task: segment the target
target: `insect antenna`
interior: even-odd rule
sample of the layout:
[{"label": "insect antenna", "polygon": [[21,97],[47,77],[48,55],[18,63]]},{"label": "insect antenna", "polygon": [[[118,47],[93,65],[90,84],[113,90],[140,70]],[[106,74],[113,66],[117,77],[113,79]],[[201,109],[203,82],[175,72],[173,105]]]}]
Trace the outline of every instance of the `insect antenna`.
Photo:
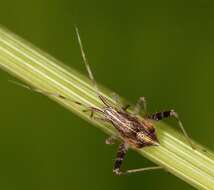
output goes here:
[{"label": "insect antenna", "polygon": [[75,26],[75,29],[79,45],[83,61],[89,76],[89,77],[93,84],[96,90],[96,92],[98,95],[98,96],[100,95],[98,87],[93,74],[89,65],[88,61],[86,57],[86,55],[84,51],[82,43],[79,32],[78,28]]},{"label": "insect antenna", "polygon": [[7,80],[10,82],[21,87],[29,90],[35,92],[48,96],[51,96],[66,100],[67,101],[72,102],[78,105],[83,106],[87,108],[92,108],[79,102],[71,99],[62,95],[58,93],[54,93],[42,90],[38,88],[35,88],[31,86],[29,86],[19,82],[11,80]]},{"label": "insect antenna", "polygon": [[79,45],[83,61],[85,66],[90,79],[92,82],[98,97],[99,97],[102,102],[108,107],[110,107],[110,105],[108,103],[106,98],[100,94],[98,87],[98,86],[95,79],[89,64],[85,54],[82,42],[80,36],[78,28],[75,25],[75,29]]}]

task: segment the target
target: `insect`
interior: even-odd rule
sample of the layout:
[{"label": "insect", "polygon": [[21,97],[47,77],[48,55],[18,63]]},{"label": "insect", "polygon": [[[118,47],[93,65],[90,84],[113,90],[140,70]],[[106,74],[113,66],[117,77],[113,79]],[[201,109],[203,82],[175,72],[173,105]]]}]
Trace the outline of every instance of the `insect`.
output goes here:
[{"label": "insect", "polygon": [[[73,100],[71,100],[61,94],[46,92],[42,90],[35,88],[22,84],[15,82],[17,84],[30,90],[32,90],[46,95],[55,96],[62,99],[70,101],[81,106],[85,107],[84,112],[91,112],[90,116],[94,119],[109,123],[116,128],[117,136],[110,137],[106,140],[106,144],[113,144],[118,137],[121,141],[117,153],[113,169],[113,172],[117,175],[139,172],[150,170],[160,169],[163,167],[157,166],[135,169],[128,170],[123,172],[121,169],[122,163],[127,152],[130,147],[136,149],[138,149],[149,146],[158,146],[159,144],[154,125],[152,121],[159,121],[165,118],[174,117],[177,121],[179,126],[190,145],[194,148],[192,143],[187,133],[184,128],[182,123],[178,115],[174,110],[170,110],[159,112],[152,114],[147,114],[147,106],[146,101],[144,97],[140,97],[133,110],[133,112],[128,112],[129,105],[123,106],[119,101],[119,97],[115,94],[114,98],[118,105],[112,105],[100,92],[97,85],[85,54],[80,36],[77,27],[75,27],[76,32],[79,45],[84,64],[90,79],[92,81],[98,97],[104,106],[102,108],[98,108],[85,105],[83,103]],[[140,112],[142,108],[146,114],[143,118],[138,117]]]}]

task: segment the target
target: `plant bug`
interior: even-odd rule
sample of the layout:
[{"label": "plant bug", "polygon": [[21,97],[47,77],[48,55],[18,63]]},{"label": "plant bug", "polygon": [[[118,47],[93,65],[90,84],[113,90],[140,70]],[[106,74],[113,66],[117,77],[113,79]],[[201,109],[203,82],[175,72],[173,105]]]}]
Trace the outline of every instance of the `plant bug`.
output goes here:
[{"label": "plant bug", "polygon": [[[62,99],[70,101],[81,106],[85,107],[85,112],[89,111],[91,118],[99,120],[110,123],[117,131],[117,137],[111,137],[106,140],[106,144],[110,144],[114,143],[115,138],[119,138],[121,141],[118,150],[113,169],[113,172],[117,175],[139,172],[150,170],[160,169],[163,167],[157,166],[128,170],[124,172],[121,170],[121,166],[126,153],[130,147],[133,148],[138,149],[149,146],[159,146],[159,141],[157,137],[154,125],[152,121],[159,121],[165,118],[174,117],[177,121],[179,126],[190,145],[194,148],[192,143],[187,133],[184,128],[182,123],[178,115],[174,110],[170,110],[159,112],[152,114],[147,114],[147,106],[146,101],[144,97],[140,97],[133,110],[133,112],[130,112],[127,110],[129,106],[124,106],[120,103],[117,95],[113,96],[118,105],[112,105],[100,92],[97,85],[85,54],[80,36],[77,27],[75,27],[77,37],[83,61],[90,79],[92,82],[98,97],[104,106],[101,108],[99,108],[88,106],[82,103],[68,98],[60,94],[48,92],[35,88],[22,84],[15,82],[17,84],[23,87],[36,92],[50,96],[54,96]],[[138,117],[138,116],[142,108],[146,114],[143,118]]]}]

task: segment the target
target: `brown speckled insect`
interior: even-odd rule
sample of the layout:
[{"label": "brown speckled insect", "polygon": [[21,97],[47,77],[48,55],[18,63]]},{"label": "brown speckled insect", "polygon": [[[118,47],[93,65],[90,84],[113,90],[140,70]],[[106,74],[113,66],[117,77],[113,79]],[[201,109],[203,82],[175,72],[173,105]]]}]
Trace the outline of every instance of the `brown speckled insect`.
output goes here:
[{"label": "brown speckled insect", "polygon": [[[88,111],[91,112],[91,118],[95,119],[110,123],[116,128],[117,132],[117,136],[111,137],[106,140],[106,144],[113,144],[115,140],[119,137],[122,141],[119,147],[113,169],[113,172],[117,175],[139,172],[150,170],[159,169],[163,167],[157,166],[136,169],[128,170],[124,172],[121,171],[121,166],[126,153],[129,147],[133,148],[138,149],[149,146],[158,146],[159,142],[152,121],[158,121],[168,117],[173,117],[177,120],[180,127],[183,133],[190,144],[193,148],[193,146],[179,118],[177,113],[173,110],[164,111],[151,114],[147,114],[146,106],[146,102],[144,97],[140,97],[132,112],[128,112],[127,108],[130,106],[122,106],[117,95],[114,96],[115,101],[119,104],[113,106],[105,97],[101,95],[99,91],[95,80],[92,73],[84,52],[78,29],[76,27],[76,32],[83,60],[88,73],[89,77],[93,83],[98,96],[104,105],[103,109],[88,106],[76,101],[68,99],[68,98],[62,95],[43,91],[39,89],[37,89],[18,83],[20,85],[31,90],[44,94],[58,97],[59,98],[71,101],[77,104],[86,108],[84,111]],[[146,114],[143,119],[138,116],[142,108]]]},{"label": "brown speckled insect", "polygon": [[[118,97],[116,95],[114,98],[118,104],[117,106],[113,106],[109,103],[105,97],[100,94],[91,70],[85,55],[79,33],[76,27],[76,32],[81,51],[82,57],[86,67],[89,77],[92,81],[97,92],[99,99],[103,102],[104,106],[102,109],[94,108],[92,107],[88,109],[91,113],[91,117],[93,117],[94,113],[98,112],[102,116],[94,118],[102,120],[112,124],[118,132],[118,137],[123,141],[119,146],[116,159],[114,165],[113,172],[117,175],[132,173],[149,170],[159,169],[163,167],[158,166],[143,168],[128,170],[122,173],[121,168],[122,162],[129,147],[135,148],[139,149],[148,146],[158,146],[159,143],[152,120],[158,121],[168,117],[173,117],[177,120],[180,127],[186,138],[192,147],[193,147],[189,137],[184,128],[182,123],[179,118],[178,114],[173,110],[164,111],[156,113],[149,115],[145,115],[144,119],[140,119],[138,116],[142,107],[147,114],[146,106],[146,102],[144,97],[140,97],[131,114],[127,110],[128,106],[121,106],[120,102]],[[111,137],[106,140],[106,144],[112,144],[116,137]]]}]

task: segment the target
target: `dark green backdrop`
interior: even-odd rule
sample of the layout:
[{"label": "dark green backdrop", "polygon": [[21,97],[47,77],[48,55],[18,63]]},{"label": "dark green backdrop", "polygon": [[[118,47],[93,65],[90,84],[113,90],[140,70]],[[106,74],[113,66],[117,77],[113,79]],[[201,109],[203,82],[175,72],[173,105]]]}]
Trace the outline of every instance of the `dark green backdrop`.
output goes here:
[{"label": "dark green backdrop", "polygon": [[[10,1],[2,0],[0,8],[0,23],[37,46],[73,68],[85,72],[84,68],[81,62],[81,57],[74,31],[74,24],[78,25],[86,51],[96,77],[99,82],[112,89],[133,102],[140,96],[144,95],[148,99],[150,111],[173,108],[179,112],[187,130],[196,140],[214,150],[213,136],[214,130],[213,120],[214,94],[214,2],[207,0],[183,1],[178,0],[172,1],[126,1],[122,0],[114,1],[110,0],[106,1],[39,0],[28,0]],[[100,131],[45,97],[32,93],[8,83],[9,75],[0,70],[0,107],[1,122],[0,129],[0,190],[29,190],[90,189],[94,190],[163,189],[182,189],[189,190],[193,188],[171,175],[161,171],[118,177],[114,176],[111,171],[116,149],[116,146],[109,147],[104,144],[105,135]],[[135,153],[129,152],[125,164],[126,168],[151,165],[149,161],[144,160]]]}]

